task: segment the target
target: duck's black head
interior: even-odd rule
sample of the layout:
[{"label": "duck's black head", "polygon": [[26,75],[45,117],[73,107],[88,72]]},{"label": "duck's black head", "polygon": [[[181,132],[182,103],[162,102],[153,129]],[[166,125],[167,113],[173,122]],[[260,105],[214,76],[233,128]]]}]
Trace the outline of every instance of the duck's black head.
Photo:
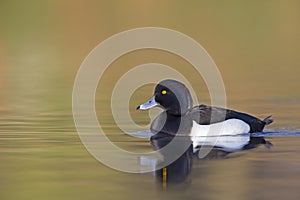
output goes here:
[{"label": "duck's black head", "polygon": [[143,104],[137,107],[137,109],[148,109],[155,106],[159,106],[166,110],[167,113],[173,115],[183,115],[187,113],[188,111],[192,106],[193,102],[189,91],[185,85],[177,81],[168,79],[168,80],[161,81],[161,82],[157,84],[154,91],[154,95],[150,100]]}]

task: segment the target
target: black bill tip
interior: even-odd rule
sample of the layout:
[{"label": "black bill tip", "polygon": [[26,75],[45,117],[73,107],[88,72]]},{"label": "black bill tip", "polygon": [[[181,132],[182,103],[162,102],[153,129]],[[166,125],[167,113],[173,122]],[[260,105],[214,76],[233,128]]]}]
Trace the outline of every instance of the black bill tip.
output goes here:
[{"label": "black bill tip", "polygon": [[140,109],[140,106],[139,106],[135,109],[138,110]]}]

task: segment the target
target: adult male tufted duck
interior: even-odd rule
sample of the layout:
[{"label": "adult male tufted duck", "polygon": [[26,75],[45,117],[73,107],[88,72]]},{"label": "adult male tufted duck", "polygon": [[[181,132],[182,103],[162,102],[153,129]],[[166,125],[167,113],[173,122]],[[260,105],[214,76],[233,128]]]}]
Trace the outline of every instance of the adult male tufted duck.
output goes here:
[{"label": "adult male tufted duck", "polygon": [[157,106],[163,107],[164,111],[157,116],[152,122],[150,130],[154,133],[161,133],[171,135],[184,135],[194,137],[203,136],[234,135],[257,132],[262,132],[265,126],[273,122],[271,116],[261,120],[251,115],[223,108],[209,106],[203,105],[193,106],[193,102],[189,91],[185,85],[175,80],[167,80],[164,80],[157,84],[155,88],[154,95],[149,101],[137,107],[137,110],[145,110]]}]

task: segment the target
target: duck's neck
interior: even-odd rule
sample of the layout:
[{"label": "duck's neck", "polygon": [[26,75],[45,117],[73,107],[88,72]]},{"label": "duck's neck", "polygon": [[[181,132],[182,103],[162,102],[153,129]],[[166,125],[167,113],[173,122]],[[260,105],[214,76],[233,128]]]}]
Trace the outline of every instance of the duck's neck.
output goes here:
[{"label": "duck's neck", "polygon": [[173,111],[175,110],[168,110],[166,111],[165,111],[168,116],[173,117],[182,117],[186,115],[187,113],[188,112],[182,113],[181,112],[177,110]]}]

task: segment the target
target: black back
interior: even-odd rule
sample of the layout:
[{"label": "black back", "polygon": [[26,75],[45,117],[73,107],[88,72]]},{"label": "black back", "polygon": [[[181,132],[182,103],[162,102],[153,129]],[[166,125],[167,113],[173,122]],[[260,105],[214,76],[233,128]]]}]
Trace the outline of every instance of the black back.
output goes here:
[{"label": "black back", "polygon": [[250,128],[250,132],[261,132],[266,124],[266,122],[248,114],[243,113],[227,109],[222,108],[203,105],[199,105],[192,108],[189,113],[190,117],[199,124],[204,125],[206,125],[221,122],[228,119],[239,119],[249,124]]}]

